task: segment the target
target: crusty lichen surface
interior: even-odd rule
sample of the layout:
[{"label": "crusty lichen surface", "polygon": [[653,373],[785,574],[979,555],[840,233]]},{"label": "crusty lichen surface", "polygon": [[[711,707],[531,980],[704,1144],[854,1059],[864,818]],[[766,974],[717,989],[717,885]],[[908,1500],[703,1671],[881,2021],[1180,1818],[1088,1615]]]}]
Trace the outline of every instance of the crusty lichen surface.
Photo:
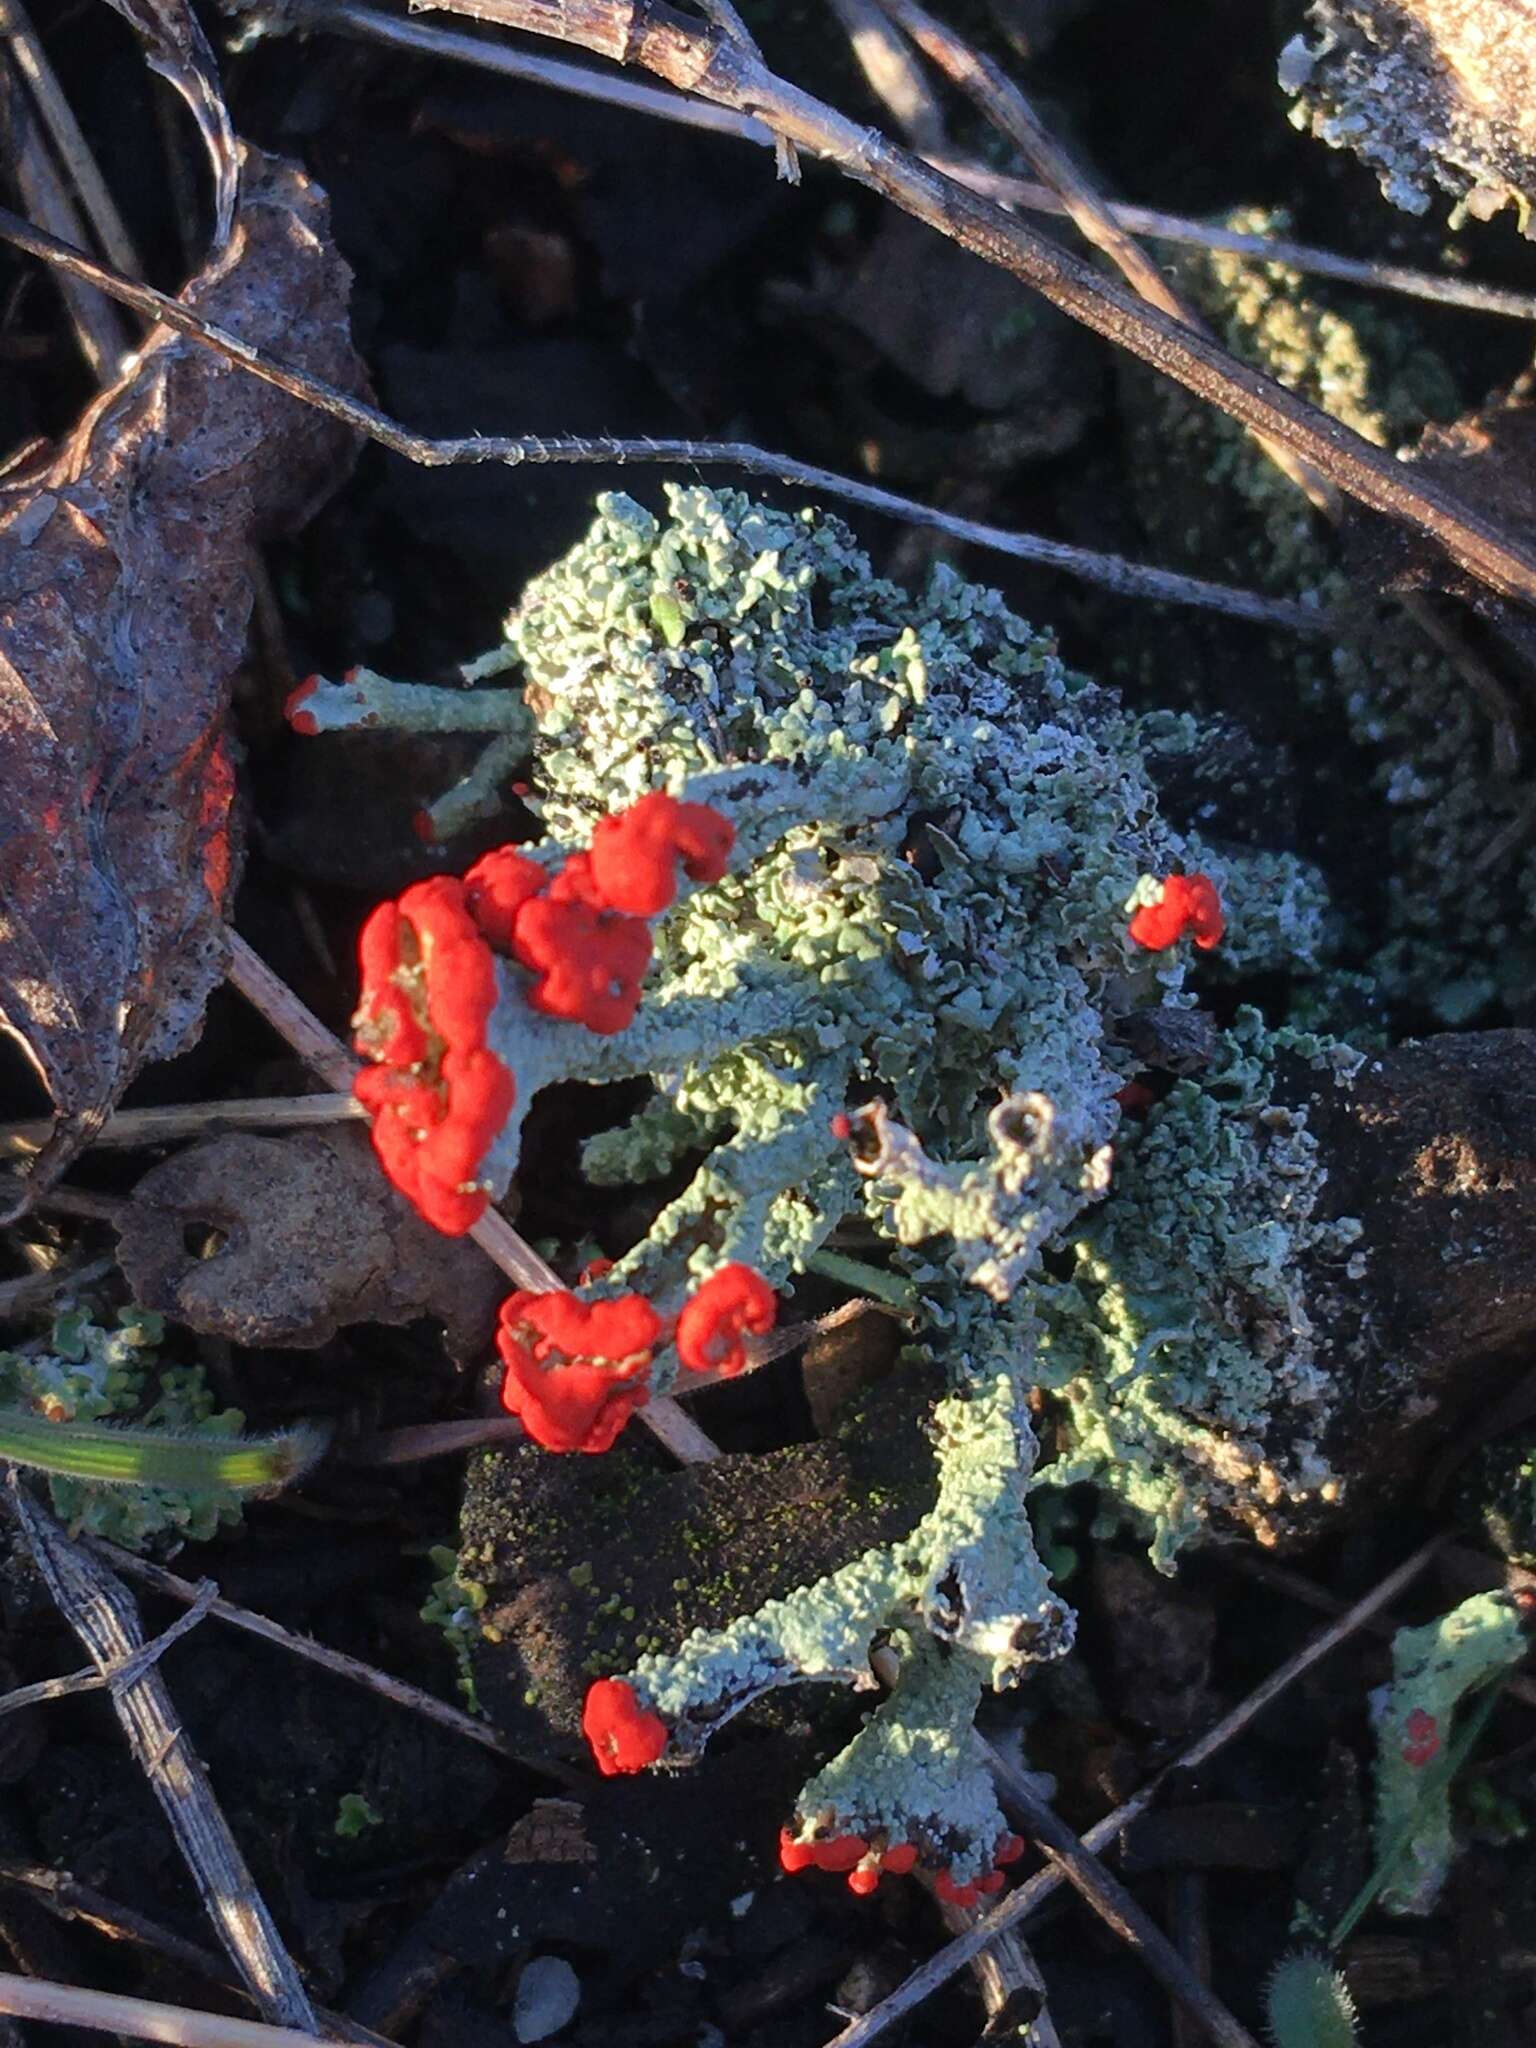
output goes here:
[{"label": "crusty lichen surface", "polygon": [[1508,205],[1514,207],[1523,233],[1530,234],[1536,181],[1536,38],[1526,0],[1312,0],[1305,33],[1294,37],[1280,56],[1281,86],[1296,96],[1292,120],[1330,146],[1350,149],[1377,173],[1385,198],[1413,215],[1428,212],[1437,190],[1453,196],[1453,224],[1466,216],[1485,220]]},{"label": "crusty lichen surface", "polygon": [[[488,1036],[517,1079],[518,1105],[486,1168],[494,1186],[512,1174],[525,1104],[546,1082],[648,1077],[653,1092],[627,1122],[585,1144],[588,1179],[621,1186],[681,1173],[684,1184],[597,1286],[666,1301],[725,1261],[745,1261],[782,1287],[842,1230],[904,1278],[918,1306],[914,1338],[934,1370],[935,1504],[905,1536],[730,1624],[645,1653],[627,1676],[644,1711],[664,1720],[672,1754],[693,1754],[733,1715],[771,1689],[811,1678],[874,1690],[873,1650],[891,1649],[895,1684],[855,1742],[805,1789],[797,1827],[911,1843],[960,1885],[989,1873],[1003,1823],[970,1739],[975,1699],[1070,1645],[1073,1620],[1036,1554],[1027,1505],[1039,1453],[1032,1412],[1042,1387],[1056,1389],[1071,1476],[1093,1476],[1151,1538],[1162,1563],[1213,1513],[1279,1523],[1330,1483],[1318,1452],[1330,1391],[1314,1364],[1302,1274],[1311,1256],[1347,1256],[1347,1234],[1312,1221],[1321,1174],[1301,1116],[1272,1100],[1275,1042],[1254,1022],[1235,1034],[1208,1090],[1191,1077],[1133,1131],[1119,1098],[1141,1068],[1125,1034],[1133,1018],[1165,1039],[1195,1018],[1188,942],[1148,951],[1128,927],[1171,874],[1209,875],[1225,909],[1224,951],[1246,974],[1317,964],[1330,918],[1324,889],[1303,861],[1203,844],[1162,815],[1155,767],[1201,744],[1193,719],[1132,715],[988,591],[941,567],[918,596],[880,580],[839,520],[766,508],[738,493],[670,487],[665,517],[610,496],[586,538],[530,586],[507,624],[507,650],[468,667],[465,725],[493,729],[485,700],[506,698],[508,731],[532,721],[530,801],[555,845],[582,847],[599,821],[654,789],[716,806],[736,827],[730,871],[661,918],[639,1015],[610,1038],[529,1011],[509,984]],[[423,693],[417,723],[453,724],[456,692]],[[1350,1058],[1319,1044],[1306,1051],[1331,1083]],[[1046,1281],[1045,1252],[1070,1261],[1071,1278]]]},{"label": "crusty lichen surface", "polygon": [[[1401,608],[1355,606],[1323,525],[1302,494],[1240,428],[1161,382],[1147,386],[1137,433],[1138,455],[1156,447],[1157,461],[1137,468],[1160,479],[1142,502],[1162,544],[1192,566],[1341,609],[1349,630],[1337,643],[1281,649],[1276,672],[1322,720],[1335,720],[1359,752],[1385,832],[1380,923],[1386,932],[1354,961],[1369,977],[1373,1000],[1431,1014],[1445,1027],[1461,1027],[1499,1002],[1518,1009],[1536,995],[1536,953],[1529,936],[1536,911],[1536,846],[1527,830],[1531,785],[1502,761],[1486,707],[1446,657]],[[1430,420],[1455,413],[1456,392],[1442,364],[1390,324],[1364,312],[1349,317],[1320,300],[1289,265],[1214,250],[1186,262],[1184,280],[1229,347],[1379,446],[1400,447]],[[1274,215],[1246,211],[1227,223],[1249,233],[1285,227]],[[1356,766],[1338,768],[1338,800],[1354,801]]]}]

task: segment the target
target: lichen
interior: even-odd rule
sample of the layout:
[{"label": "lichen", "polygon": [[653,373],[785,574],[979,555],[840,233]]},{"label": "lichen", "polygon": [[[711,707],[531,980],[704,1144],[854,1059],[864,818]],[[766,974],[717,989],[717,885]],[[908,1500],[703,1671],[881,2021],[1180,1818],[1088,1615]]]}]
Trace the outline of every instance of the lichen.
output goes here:
[{"label": "lichen", "polygon": [[1519,1663],[1528,1646],[1529,1603],[1504,1592],[1477,1594],[1429,1625],[1398,1630],[1392,1641],[1393,1677],[1371,1700],[1377,1743],[1375,1834],[1378,1859],[1391,1867],[1380,1897],[1388,1910],[1405,1915],[1431,1912],[1448,1872],[1455,1848],[1446,1753],[1457,1712],[1464,1700]]},{"label": "lichen", "polygon": [[1307,13],[1311,41],[1298,34],[1281,53],[1280,81],[1296,98],[1292,122],[1332,147],[1350,149],[1377,172],[1383,194],[1392,204],[1412,214],[1427,213],[1436,187],[1454,197],[1453,226],[1468,216],[1483,220],[1512,204],[1523,232],[1530,234],[1536,187],[1536,56],[1528,12],[1518,0],[1366,0],[1314,0]]},{"label": "lichen", "polygon": [[[200,1367],[157,1367],[155,1352],[163,1337],[163,1317],[137,1309],[122,1310],[114,1326],[100,1324],[83,1308],[59,1316],[45,1345],[0,1352],[0,1405],[35,1414],[61,1426],[105,1420],[130,1420],[141,1430],[219,1439],[238,1439],[245,1420],[240,1410],[218,1410]],[[226,1490],[191,1490],[153,1485],[104,1484],[53,1474],[46,1479],[54,1510],[71,1530],[97,1536],[137,1551],[175,1541],[207,1541],[220,1528],[240,1523],[242,1510],[238,1496]]]},{"label": "lichen", "polygon": [[[1166,544],[1192,565],[1292,597],[1307,595],[1351,620],[1348,634],[1327,650],[1293,647],[1283,658],[1287,684],[1319,720],[1334,721],[1364,756],[1384,833],[1382,929],[1386,932],[1354,964],[1368,976],[1377,1000],[1426,1010],[1448,1027],[1460,1027],[1496,1001],[1518,1007],[1536,993],[1536,951],[1529,938],[1536,897],[1536,851],[1528,832],[1529,784],[1500,770],[1485,708],[1448,660],[1398,607],[1362,613],[1303,494],[1239,427],[1161,383],[1149,397],[1141,434],[1157,441],[1159,462],[1137,467],[1160,480],[1144,507]],[[1185,283],[1229,347],[1378,446],[1398,447],[1427,422],[1456,412],[1456,392],[1442,365],[1387,323],[1363,312],[1349,317],[1321,302],[1291,265],[1213,250],[1185,264]],[[1284,231],[1282,217],[1245,211],[1226,224],[1247,232]],[[1335,772],[1340,799],[1355,796],[1353,763]],[[1337,947],[1301,949],[1297,963],[1314,968]]]},{"label": "lichen", "polygon": [[[1038,1454],[1030,1409],[1040,1383],[1058,1387],[1076,1431],[1071,1463],[1144,1518],[1164,1559],[1209,1513],[1270,1514],[1329,1485],[1317,1448],[1325,1394],[1311,1356],[1303,1263],[1340,1247],[1312,1218],[1320,1175],[1305,1126],[1274,1101],[1276,1058],[1349,1061],[1242,1027],[1210,1087],[1191,1079],[1135,1134],[1118,1099],[1138,1072],[1123,1024],[1192,1012],[1189,945],[1136,942],[1130,922],[1176,876],[1197,876],[1224,913],[1223,943],[1247,973],[1320,960],[1330,913],[1316,872],[1288,857],[1233,853],[1179,831],[1161,814],[1153,760],[1200,744],[1194,722],[1131,715],[987,591],[940,567],[916,597],[880,580],[837,519],[769,510],[736,493],[671,487],[664,521],[625,497],[604,498],[590,534],[527,590],[506,628],[520,689],[467,693],[485,732],[484,696],[510,696],[509,731],[532,715],[530,803],[548,833],[545,864],[653,790],[716,807],[736,828],[729,871],[660,918],[639,1014],[607,1037],[530,1010],[509,962],[485,1040],[516,1078],[517,1107],[480,1168],[494,1191],[514,1172],[526,1104],[549,1082],[649,1079],[653,1092],[621,1128],[588,1141],[583,1164],[594,1181],[690,1175],[587,1295],[638,1293],[666,1309],[722,1263],[741,1260],[780,1286],[805,1269],[838,1226],[860,1221],[917,1298],[919,1346],[938,1381],[929,1425],[939,1476],[934,1504],[905,1536],[734,1622],[640,1654],[603,1709],[636,1752],[694,1754],[731,1717],[774,1688],[810,1679],[873,1689],[872,1650],[898,1646],[893,1689],[852,1745],[806,1788],[796,1826],[909,1843],[958,1884],[991,1879],[1001,1819],[971,1754],[971,1713],[983,1687],[1006,1687],[1071,1643],[1073,1620],[1037,1556],[1026,1505]],[[1174,1315],[1210,1355],[1149,1354],[1128,1385],[1116,1379]],[[1047,1281],[1041,1254],[1078,1243],[1073,1280]],[[1208,1497],[1200,1492],[1197,1445],[1216,1446]]]}]

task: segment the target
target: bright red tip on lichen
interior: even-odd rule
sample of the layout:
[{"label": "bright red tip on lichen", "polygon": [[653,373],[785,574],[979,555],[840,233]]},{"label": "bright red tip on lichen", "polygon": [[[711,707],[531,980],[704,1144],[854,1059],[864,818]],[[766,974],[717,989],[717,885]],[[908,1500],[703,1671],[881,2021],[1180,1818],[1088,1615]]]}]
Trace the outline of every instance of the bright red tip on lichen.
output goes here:
[{"label": "bright red tip on lichen", "polygon": [[994,1852],[994,1863],[1000,1867],[1005,1867],[1019,1860],[1024,1853],[1027,1846],[1026,1839],[1021,1835],[1009,1833],[1000,1837]]},{"label": "bright red tip on lichen", "polygon": [[812,1860],[819,1870],[840,1874],[851,1872],[869,1854],[869,1844],[864,1838],[856,1835],[844,1835],[811,1843]]},{"label": "bright red tip on lichen", "polygon": [[1117,1091],[1114,1098],[1124,1114],[1140,1119],[1145,1117],[1150,1108],[1155,1105],[1157,1098],[1151,1087],[1138,1080],[1132,1080]]},{"label": "bright red tip on lichen", "polygon": [[941,1871],[935,1879],[934,1890],[939,1899],[945,1903],[961,1907],[975,1906],[979,1894],[977,1884],[955,1885],[948,1871]]},{"label": "bright red tip on lichen", "polygon": [[532,1007],[546,1014],[581,1023],[598,1035],[611,1035],[625,1029],[633,1020],[640,1001],[640,985],[651,959],[652,939],[644,921],[617,911],[596,908],[574,894],[580,882],[566,883],[570,894],[556,894],[564,873],[550,890],[525,902],[515,915],[512,946],[519,961],[537,976],[528,998]]},{"label": "bright red tip on lichen", "polygon": [[503,1405],[521,1420],[531,1440],[553,1451],[599,1453],[609,1449],[633,1413],[649,1399],[648,1371],[664,1325],[652,1306],[636,1293],[590,1304],[563,1290],[544,1293],[517,1292],[502,1305],[496,1347],[507,1369],[502,1390]]},{"label": "bright red tip on lichen", "polygon": [[486,1025],[497,996],[491,953],[465,910],[461,883],[442,876],[414,886],[370,914],[359,939],[362,995],[355,1019],[357,1049],[375,1063],[358,1074],[353,1091],[372,1115],[373,1146],[390,1180],[436,1228],[454,1236],[470,1229],[484,1211],[488,1196],[475,1182],[481,1161],[510,1114],[515,1098],[513,1076],[485,1044]]},{"label": "bright red tip on lichen", "polygon": [[975,1880],[974,1889],[978,1895],[991,1895],[1001,1890],[1005,1881],[1004,1873],[998,1869],[994,1869]]},{"label": "bright red tip on lichen", "polygon": [[834,1113],[829,1122],[829,1127],[834,1138],[840,1142],[845,1142],[851,1137],[853,1128],[852,1121],[846,1112]]},{"label": "bright red tip on lichen", "polygon": [[798,1840],[788,1827],[782,1827],[779,1836],[779,1857],[782,1868],[790,1875],[798,1874],[813,1865],[814,1860],[811,1844]]},{"label": "bright red tip on lichen", "polygon": [[419,841],[429,846],[437,843],[437,834],[435,822],[429,809],[419,807],[412,815],[412,828]]},{"label": "bright red tip on lichen", "polygon": [[893,1875],[907,1875],[915,1868],[918,1858],[918,1848],[911,1843],[898,1843],[889,1847],[883,1852],[881,1860],[883,1870]]},{"label": "bright red tip on lichen", "polygon": [[1401,1751],[1402,1759],[1409,1767],[1417,1769],[1428,1765],[1439,1752],[1441,1746],[1437,1718],[1421,1708],[1415,1708],[1409,1714],[1404,1725],[1404,1739]]},{"label": "bright red tip on lichen", "polygon": [[878,1888],[881,1872],[879,1867],[862,1862],[849,1872],[846,1880],[849,1890],[859,1896],[868,1896],[874,1893]]},{"label": "bright red tip on lichen", "polygon": [[760,1274],[745,1264],[734,1262],[719,1269],[696,1292],[679,1314],[676,1336],[678,1356],[685,1367],[696,1372],[718,1372],[723,1378],[737,1375],[747,1363],[743,1333],[763,1334],[773,1328],[778,1308],[775,1294]]},{"label": "bright red tip on lichen", "polygon": [[478,929],[492,946],[509,954],[513,948],[513,928],[518,910],[545,887],[550,877],[544,868],[512,846],[503,846],[486,854],[466,871],[463,880],[465,904]]},{"label": "bright red tip on lichen", "polygon": [[1161,902],[1141,906],[1130,919],[1129,934],[1134,943],[1150,950],[1165,950],[1189,932],[1198,948],[1209,950],[1225,935],[1225,921],[1216,885],[1208,875],[1194,874],[1165,877]]},{"label": "bright red tip on lichen", "polygon": [[320,678],[311,674],[286,697],[283,707],[283,714],[293,731],[303,736],[315,736],[318,732],[318,723],[313,713],[300,708],[308,698],[315,694]]},{"label": "bright red tip on lichen", "polygon": [[734,841],[734,828],[723,815],[708,805],[682,802],[666,793],[654,790],[620,813],[600,821],[595,829],[590,854],[593,878],[605,901],[615,909],[648,918],[670,906],[676,894],[676,867],[679,859],[691,880],[703,883],[718,881],[724,873]]},{"label": "bright red tip on lichen", "polygon": [[665,1750],[669,1731],[660,1717],[642,1708],[632,1687],[622,1679],[597,1680],[587,1692],[582,1719],[582,1732],[592,1751],[600,1773],[608,1776],[638,1772],[657,1760]]}]

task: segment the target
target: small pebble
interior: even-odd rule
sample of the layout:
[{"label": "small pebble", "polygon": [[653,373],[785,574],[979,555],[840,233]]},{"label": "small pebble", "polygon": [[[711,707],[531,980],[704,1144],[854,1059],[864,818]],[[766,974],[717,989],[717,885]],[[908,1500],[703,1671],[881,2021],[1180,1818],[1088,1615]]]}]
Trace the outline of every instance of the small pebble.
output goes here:
[{"label": "small pebble", "polygon": [[541,2042],[560,2032],[574,2016],[580,2000],[580,1986],[576,1973],[569,1963],[559,1958],[545,1956],[531,1959],[519,1977],[514,2003],[513,2026],[518,2043]]}]

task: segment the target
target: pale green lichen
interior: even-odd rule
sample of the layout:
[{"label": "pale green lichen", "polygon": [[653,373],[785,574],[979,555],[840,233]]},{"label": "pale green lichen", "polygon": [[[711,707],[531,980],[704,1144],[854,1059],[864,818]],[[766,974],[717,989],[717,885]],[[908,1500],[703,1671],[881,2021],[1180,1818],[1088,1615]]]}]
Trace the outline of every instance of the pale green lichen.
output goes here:
[{"label": "pale green lichen", "polygon": [[[125,1309],[112,1327],[99,1323],[83,1308],[58,1316],[44,1345],[0,1352],[0,1406],[38,1416],[60,1427],[109,1420],[131,1421],[147,1434],[222,1440],[239,1438],[245,1419],[239,1410],[218,1410],[200,1367],[157,1367],[155,1352],[163,1337],[163,1317],[145,1311]],[[157,1485],[108,1484],[53,1474],[46,1480],[54,1510],[72,1531],[95,1535],[138,1551],[156,1544],[208,1540],[220,1527],[238,1524],[242,1511],[239,1496],[226,1489],[189,1489]]]},{"label": "pale green lichen", "polygon": [[1529,1645],[1527,1607],[1506,1593],[1477,1594],[1431,1624],[1397,1631],[1392,1642],[1393,1679],[1372,1698],[1377,1747],[1375,1834],[1378,1859],[1391,1867],[1380,1893],[1386,1909],[1403,1915],[1431,1912],[1444,1883],[1455,1849],[1448,1770],[1443,1768],[1456,1714],[1467,1696],[1484,1688],[1520,1661]]},{"label": "pale green lichen", "polygon": [[[1310,1224],[1320,1176],[1303,1132],[1269,1107],[1274,1046],[1254,1029],[1231,1049],[1205,1110],[1194,1082],[1133,1137],[1116,1098],[1138,1066],[1118,1030],[1128,1017],[1188,1012],[1189,947],[1150,953],[1129,939],[1128,914],[1178,871],[1211,874],[1227,905],[1227,943],[1248,972],[1313,964],[1326,946],[1327,901],[1306,864],[1197,842],[1162,816],[1152,762],[1200,743],[1194,722],[1131,715],[988,592],[941,567],[918,597],[880,580],[838,520],[770,510],[734,493],[671,487],[664,522],[627,498],[605,498],[589,535],[529,589],[506,627],[532,731],[533,806],[557,847],[585,845],[597,821],[654,788],[719,805],[737,830],[730,871],[658,921],[653,966],[636,1022],[609,1039],[531,1012],[512,964],[488,1038],[517,1076],[518,1106],[483,1169],[498,1190],[514,1171],[526,1103],[551,1081],[649,1078],[655,1091],[623,1128],[588,1141],[583,1162],[595,1181],[690,1173],[597,1290],[639,1288],[665,1308],[722,1261],[741,1258],[779,1285],[807,1267],[837,1227],[860,1216],[918,1302],[921,1346],[944,1378],[929,1424],[939,1472],[936,1503],[907,1536],[732,1624],[641,1655],[630,1681],[685,1755],[764,1692],[809,1678],[872,1688],[871,1649],[902,1645],[895,1687],[855,1742],[806,1789],[803,1824],[885,1828],[963,1882],[989,1868],[1002,1821],[971,1757],[971,1713],[982,1686],[1005,1687],[1071,1642],[1072,1618],[1037,1557],[1026,1506],[1038,1451],[1029,1406],[1043,1377],[1076,1406],[1075,1464],[1145,1517],[1165,1558],[1208,1511],[1243,1511],[1241,1474],[1224,1471],[1197,1508],[1195,1442],[1233,1446],[1278,1511],[1328,1483],[1315,1455],[1328,1396],[1310,1360],[1300,1261],[1333,1242]],[[1124,1342],[1159,1290],[1166,1310],[1214,1346],[1208,1361],[1155,1359],[1135,1393],[1076,1390],[1086,1373],[1113,1379]],[[1131,1177],[1127,1221],[1070,1284],[1044,1284],[1040,1257],[1120,1202],[1112,1146]],[[1162,1232],[1164,1271],[1146,1286],[1128,1240],[1141,1226]],[[1269,1283],[1272,1313],[1235,1314],[1229,1297]]]},{"label": "pale green lichen", "polygon": [[458,1667],[457,1685],[469,1712],[478,1714],[480,1706],[471,1653],[482,1637],[480,1617],[488,1601],[485,1585],[464,1576],[459,1553],[446,1546],[434,1546],[427,1555],[438,1575],[419,1611],[421,1620],[440,1629]]},{"label": "pale green lichen", "polygon": [[[1320,716],[1340,718],[1351,740],[1374,764],[1372,784],[1387,838],[1383,879],[1386,938],[1364,962],[1379,998],[1425,1006],[1446,1026],[1460,1026],[1496,1000],[1519,1005],[1536,993],[1536,948],[1529,937],[1536,908],[1536,849],[1529,832],[1530,786],[1501,769],[1485,705],[1407,614],[1390,607],[1374,615],[1356,611],[1352,633],[1326,653],[1300,649],[1287,657],[1294,685]],[[1228,346],[1378,446],[1396,447],[1426,424],[1457,411],[1455,389],[1437,361],[1372,316],[1346,317],[1313,297],[1302,274],[1283,263],[1214,250],[1186,263],[1185,282]],[[1349,608],[1350,588],[1304,495],[1237,425],[1162,384],[1150,397],[1143,432],[1157,441],[1157,493],[1144,502],[1161,536],[1191,564],[1289,596],[1309,593],[1321,606]],[[1247,232],[1274,231],[1276,216],[1242,212],[1226,224]]]},{"label": "pale green lichen", "polygon": [[1316,1214],[1325,1176],[1303,1113],[1272,1101],[1277,1061],[1288,1054],[1330,1080],[1348,1076],[1359,1060],[1347,1047],[1270,1031],[1249,1011],[1226,1038],[1220,1062],[1197,1079],[1182,1080],[1119,1145],[1112,1201],[1091,1216],[1073,1248],[1073,1275],[1033,1290],[1044,1327],[1036,1372],[1062,1403],[1069,1421],[1067,1446],[1050,1472],[1053,1484],[1111,1473],[1106,1498],[1152,1524],[1154,1559],[1163,1565],[1214,1515],[1243,1520],[1271,1542],[1306,1503],[1339,1495],[1319,1438],[1332,1410],[1328,1381],[1316,1357],[1307,1299],[1309,1265],[1342,1265],[1358,1255],[1359,1224],[1351,1219],[1321,1221]]}]

